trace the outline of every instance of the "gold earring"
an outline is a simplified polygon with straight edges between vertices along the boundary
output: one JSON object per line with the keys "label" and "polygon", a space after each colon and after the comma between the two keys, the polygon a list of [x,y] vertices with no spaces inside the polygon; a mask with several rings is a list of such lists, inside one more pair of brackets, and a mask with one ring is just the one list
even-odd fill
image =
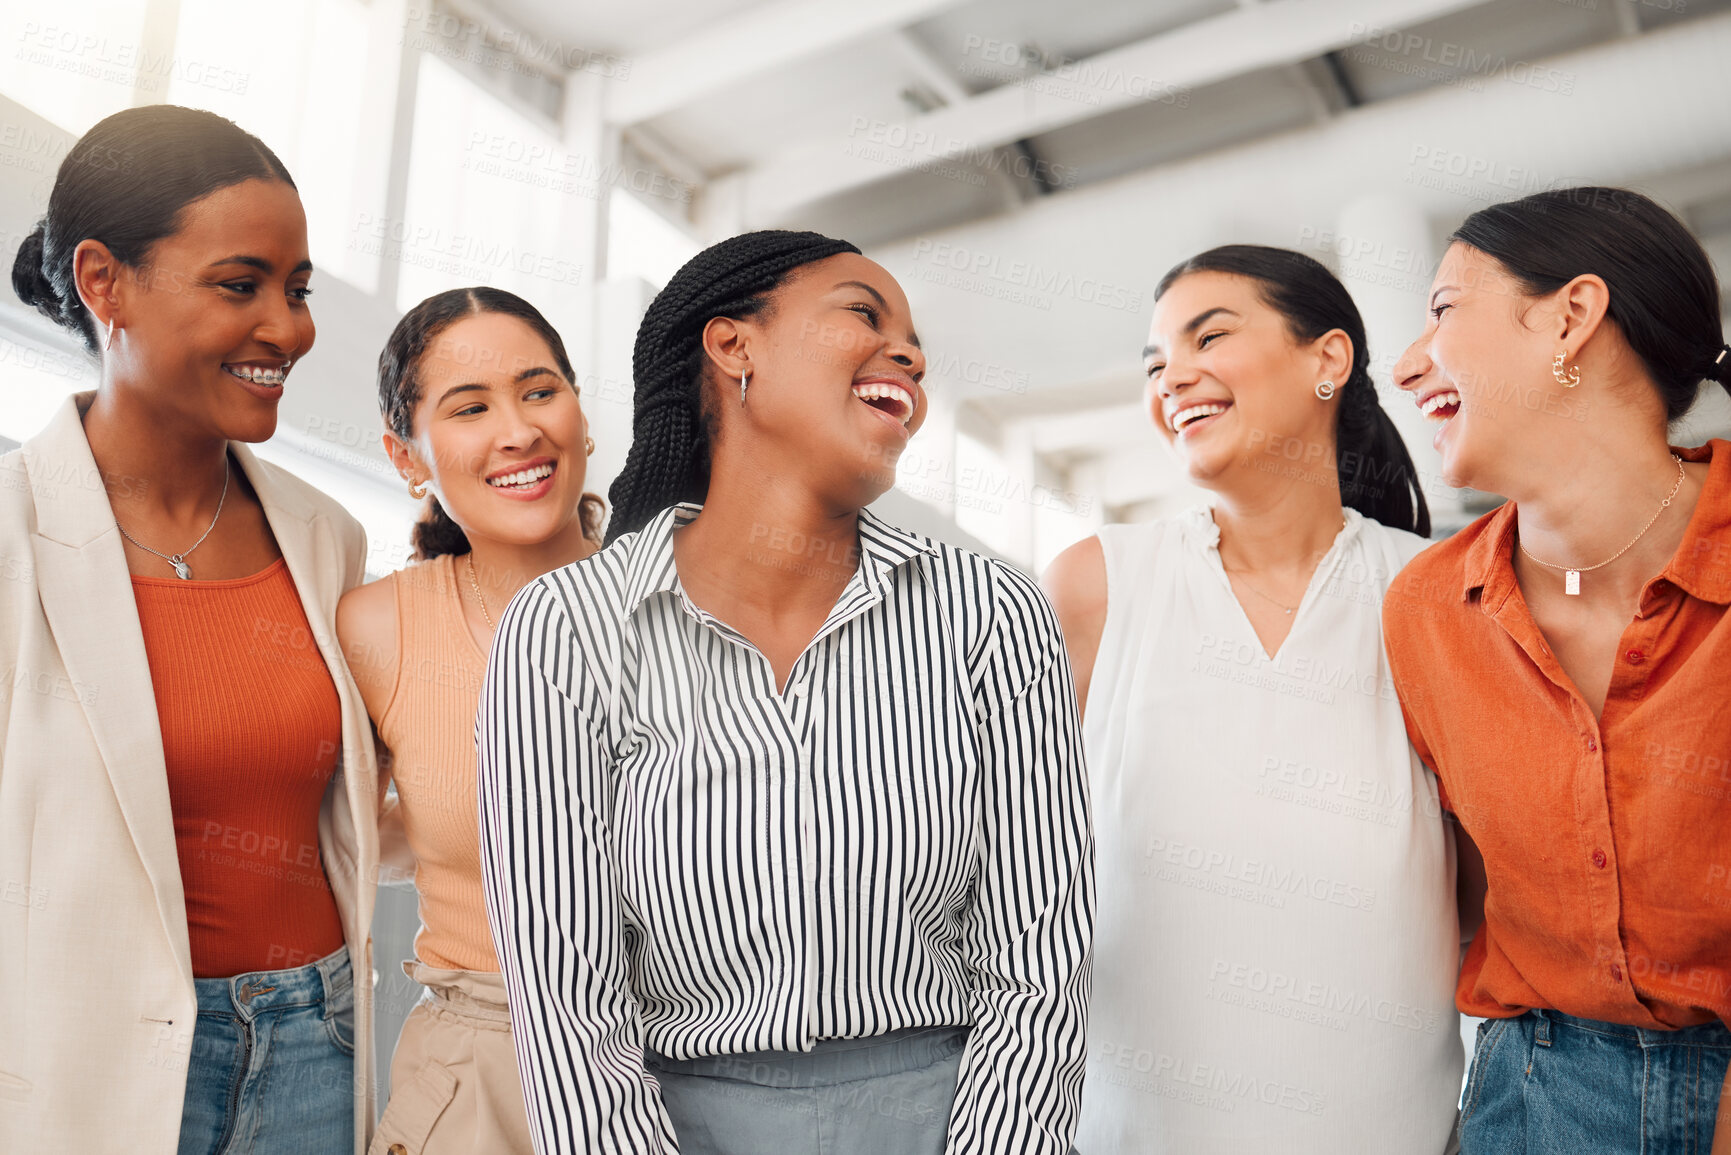
{"label": "gold earring", "polygon": [[428,490],[424,484],[409,478],[408,489],[411,497],[417,500],[423,500],[428,494]]}
{"label": "gold earring", "polygon": [[592,456],[595,450],[595,443],[592,436],[586,436],[585,440],[587,456]]}
{"label": "gold earring", "polygon": [[1565,351],[1559,351],[1556,355],[1553,365],[1553,374],[1558,383],[1567,388],[1577,387],[1580,382],[1580,371],[1578,366],[1570,366],[1566,373],[1564,368],[1566,357]]}

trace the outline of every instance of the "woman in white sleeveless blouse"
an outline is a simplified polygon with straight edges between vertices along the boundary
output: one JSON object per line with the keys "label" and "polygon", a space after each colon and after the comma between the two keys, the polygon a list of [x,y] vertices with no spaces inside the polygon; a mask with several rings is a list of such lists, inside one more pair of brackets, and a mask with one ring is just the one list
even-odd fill
{"label": "woman in white sleeveless blouse", "polygon": [[1427,543],[1428,517],[1405,446],[1375,397],[1361,319],[1340,282],[1307,256],[1256,246],[1231,246],[1194,257],[1162,279],[1145,355],[1149,412],[1194,482],[1214,492],[1215,504],[1151,523],[1111,526],[1062,554],[1045,579],[1066,633],[1082,704],[1096,828],[1098,901],[1087,1070],[1077,1147],[1081,1155],[1394,1152],[1442,1153],[1449,1144],[1463,1061],[1452,992],[1458,961],[1454,852],[1431,777],[1411,751],[1383,651],[1379,606],[1390,578]]}

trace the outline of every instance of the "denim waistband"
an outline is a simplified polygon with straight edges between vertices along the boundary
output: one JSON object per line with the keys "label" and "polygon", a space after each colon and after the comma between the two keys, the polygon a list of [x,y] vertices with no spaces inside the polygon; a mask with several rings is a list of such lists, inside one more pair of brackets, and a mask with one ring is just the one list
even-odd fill
{"label": "denim waistband", "polygon": [[681,1060],[670,1059],[646,1048],[645,1061],[650,1067],[672,1074],[722,1079],[780,1088],[806,1088],[824,1086],[922,1069],[956,1055],[965,1046],[969,1028],[954,1026],[906,1028],[865,1038],[819,1040],[809,1052],[769,1051],[710,1056]]}
{"label": "denim waistband", "polygon": [[1537,1040],[1542,1045],[1547,1044],[1552,1027],[1568,1027],[1622,1040],[1638,1047],[1693,1046],[1714,1049],[1731,1049],[1731,1031],[1721,1022],[1716,1020],[1690,1027],[1673,1029],[1655,1029],[1581,1018],[1550,1009],[1534,1009],[1526,1013],[1534,1017]]}
{"label": "denim waistband", "polygon": [[194,980],[199,1010],[231,1013],[247,1020],[265,1012],[290,1007],[317,1004],[331,1000],[352,984],[353,980],[347,945],[328,955],[302,967],[251,972],[224,978],[201,978]]}

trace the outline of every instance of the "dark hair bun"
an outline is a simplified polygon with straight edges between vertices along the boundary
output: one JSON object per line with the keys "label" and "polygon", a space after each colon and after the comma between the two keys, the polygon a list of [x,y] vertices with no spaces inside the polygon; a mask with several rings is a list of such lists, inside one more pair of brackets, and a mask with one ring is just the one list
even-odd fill
{"label": "dark hair bun", "polygon": [[97,123],[71,146],[59,166],[44,218],[24,240],[15,259],[12,284],[20,299],[79,336],[92,353],[99,349],[99,333],[78,295],[73,276],[73,253],[87,239],[101,241],[121,264],[137,268],[145,262],[153,244],[177,230],[183,207],[222,188],[253,178],[294,184],[281,160],[255,137],[215,113],[169,105],[149,105],[120,111]]}
{"label": "dark hair bun", "polygon": [[61,322],[62,305],[58,295],[43,269],[46,223],[45,217],[26,236],[18,249],[13,266],[11,280],[14,291],[22,302],[43,312],[57,323]]}

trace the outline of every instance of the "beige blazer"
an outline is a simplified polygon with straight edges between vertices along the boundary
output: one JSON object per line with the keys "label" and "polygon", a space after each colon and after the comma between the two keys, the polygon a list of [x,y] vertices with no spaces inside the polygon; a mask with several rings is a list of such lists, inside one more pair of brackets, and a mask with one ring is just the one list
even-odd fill
{"label": "beige blazer", "polygon": [[[119,532],[79,418],[94,394],[71,397],[42,432],[0,460],[0,794],[0,1151],[175,1155],[196,1007],[183,893],[150,672]],[[230,449],[260,499],[342,703],[343,751],[320,815],[321,856],[342,920],[355,971],[355,1152],[364,1155],[374,1118],[370,925],[374,908],[379,794],[369,721],[335,639],[334,614],[341,593],[364,580],[365,533],[333,500],[235,443]]]}

